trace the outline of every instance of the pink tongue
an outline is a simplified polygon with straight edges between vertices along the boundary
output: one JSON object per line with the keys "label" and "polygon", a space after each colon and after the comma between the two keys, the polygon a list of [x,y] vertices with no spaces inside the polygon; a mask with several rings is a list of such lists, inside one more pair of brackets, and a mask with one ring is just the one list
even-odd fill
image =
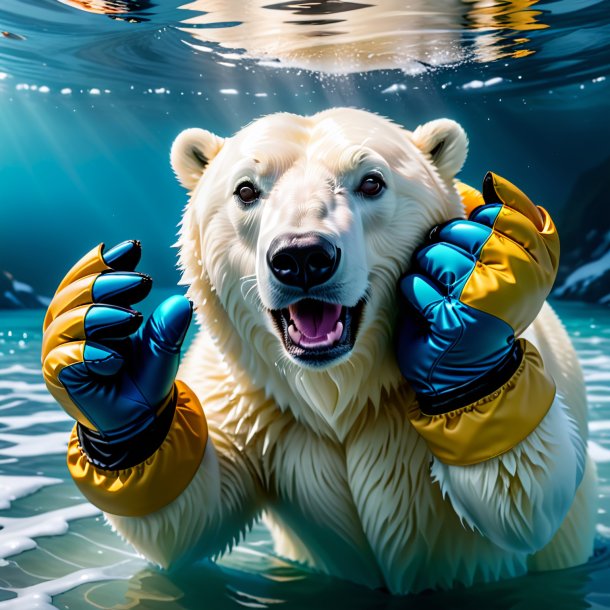
{"label": "pink tongue", "polygon": [[306,337],[311,338],[326,337],[327,334],[334,330],[341,314],[342,306],[310,300],[304,300],[289,306],[289,314],[297,329]]}

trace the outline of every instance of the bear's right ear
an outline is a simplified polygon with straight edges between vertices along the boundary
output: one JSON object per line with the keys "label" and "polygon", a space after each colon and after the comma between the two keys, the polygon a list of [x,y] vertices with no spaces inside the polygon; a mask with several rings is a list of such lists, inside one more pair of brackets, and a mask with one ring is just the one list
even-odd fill
{"label": "bear's right ear", "polygon": [[173,143],[171,151],[171,165],[180,183],[189,191],[194,189],[210,161],[218,154],[224,143],[224,139],[206,130],[198,128],[191,128],[180,133]]}
{"label": "bear's right ear", "polygon": [[445,118],[431,121],[420,126],[412,133],[413,140],[420,150],[425,153],[436,167],[441,177],[448,181],[452,181],[463,166],[467,156],[468,148],[468,139],[464,130],[457,122]]}

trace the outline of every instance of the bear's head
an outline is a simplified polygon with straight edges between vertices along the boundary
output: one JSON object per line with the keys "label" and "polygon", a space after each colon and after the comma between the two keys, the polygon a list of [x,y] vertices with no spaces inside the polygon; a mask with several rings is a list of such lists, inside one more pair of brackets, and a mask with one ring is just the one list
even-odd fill
{"label": "bear's head", "polygon": [[246,373],[252,384],[265,390],[282,409],[290,408],[297,418],[343,435],[365,405],[378,405],[382,392],[391,390],[402,382],[393,354],[393,331],[396,315],[397,279],[408,269],[412,253],[434,225],[465,213],[453,181],[467,154],[467,138],[462,128],[452,120],[440,119],[408,131],[378,115],[349,108],[337,108],[306,117],[283,113],[262,117],[226,140],[202,129],[189,129],[180,134],[172,147],[171,162],[178,179],[192,194],[184,215],[179,243],[181,269],[200,320],[229,367]]}

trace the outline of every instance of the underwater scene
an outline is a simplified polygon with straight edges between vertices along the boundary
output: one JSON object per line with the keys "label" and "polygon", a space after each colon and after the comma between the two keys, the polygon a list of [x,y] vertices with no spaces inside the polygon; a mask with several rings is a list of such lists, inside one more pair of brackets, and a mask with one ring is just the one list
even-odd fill
{"label": "underwater scene", "polygon": [[[157,608],[464,608],[478,605],[493,608],[610,608],[610,214],[607,209],[610,179],[610,6],[603,0],[417,0],[245,2],[217,0],[1,0],[0,11],[0,608],[22,609]],[[277,554],[266,525],[257,521],[243,539],[218,561],[199,560],[165,572],[140,557],[105,524],[101,511],[86,500],[71,479],[65,461],[72,421],[47,390],[40,367],[45,309],[67,270],[83,255],[102,242],[109,247],[128,239],[142,243],[140,270],[153,278],[152,292],[138,307],[146,317],[166,296],[183,293],[175,244],[187,196],[169,165],[171,144],[182,130],[196,126],[227,138],[261,116],[281,111],[307,116],[334,107],[358,108],[381,115],[410,130],[444,116],[461,124],[469,138],[468,157],[458,179],[479,189],[488,170],[515,183],[554,218],[561,240],[559,271],[549,301],[561,319],[576,349],[586,384],[589,413],[589,450],[599,476],[595,553],[586,564],[563,570],[538,572],[498,582],[397,596],[312,571]],[[185,343],[194,339],[194,323]]]}

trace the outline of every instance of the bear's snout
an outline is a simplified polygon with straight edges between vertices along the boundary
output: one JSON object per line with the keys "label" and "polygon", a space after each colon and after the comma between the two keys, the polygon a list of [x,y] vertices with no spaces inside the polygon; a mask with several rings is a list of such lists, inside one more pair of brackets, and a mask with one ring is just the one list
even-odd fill
{"label": "bear's snout", "polygon": [[267,253],[267,262],[275,278],[284,284],[305,290],[325,283],[333,276],[340,262],[341,250],[325,237],[317,233],[310,232],[302,234],[284,234],[277,237],[271,243]]}

